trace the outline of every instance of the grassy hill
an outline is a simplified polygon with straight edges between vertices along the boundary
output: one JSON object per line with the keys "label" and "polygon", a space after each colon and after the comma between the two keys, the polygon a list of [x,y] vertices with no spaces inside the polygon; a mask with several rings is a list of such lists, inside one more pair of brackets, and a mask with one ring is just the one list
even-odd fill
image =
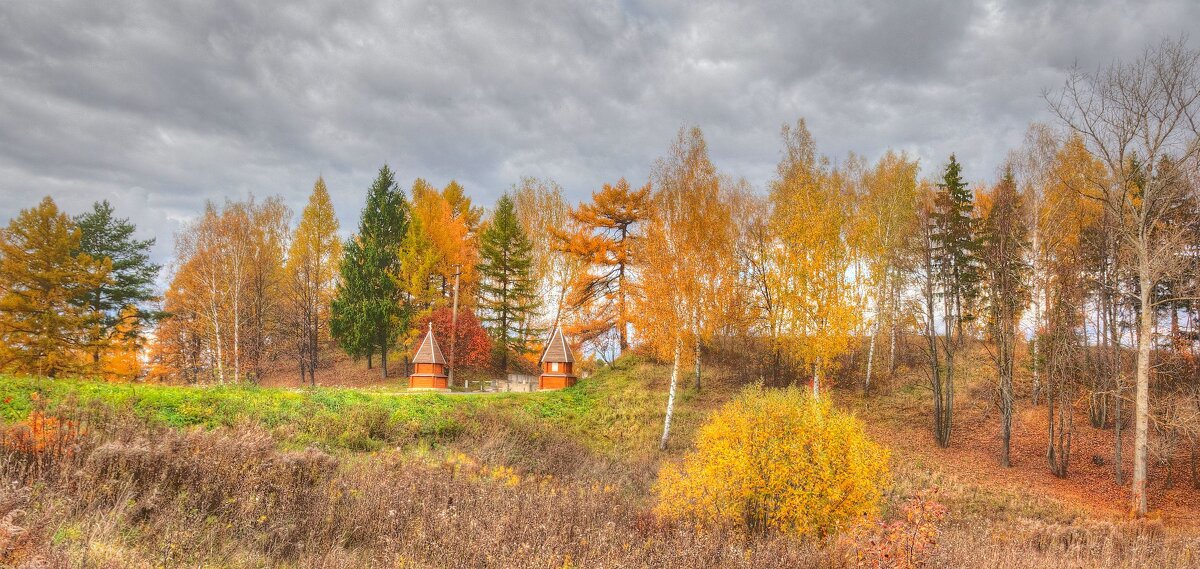
{"label": "grassy hill", "polygon": [[[103,421],[117,415],[135,419],[150,427],[199,428],[233,428],[252,425],[271,431],[279,442],[291,447],[316,446],[324,450],[374,451],[387,446],[449,443],[487,417],[528,423],[541,429],[568,435],[599,452],[629,452],[652,443],[654,422],[661,421],[662,405],[646,385],[645,378],[659,374],[660,368],[629,358],[574,387],[563,391],[530,393],[441,393],[415,392],[379,386],[365,389],[324,387],[295,389],[237,385],[194,387],[0,376],[0,421],[13,423],[26,419],[34,409],[82,423]],[[685,397],[680,415],[691,416]]]}
{"label": "grassy hill", "polygon": [[[0,566],[396,567],[857,566],[871,535],[843,535],[821,541],[745,535],[732,529],[703,531],[654,516],[652,488],[659,466],[686,451],[705,416],[739,390],[734,374],[717,366],[706,371],[703,391],[682,390],[670,450],[658,452],[668,370],[660,365],[628,357],[566,391],[529,394],[417,394],[386,387],[350,388],[176,387],[0,376],[0,441],[0,558]],[[933,566],[1188,567],[1200,559],[1194,526],[1186,523],[1131,523],[1077,498],[1088,489],[1054,484],[1031,457],[1007,473],[991,466],[986,435],[992,418],[980,387],[964,384],[959,445],[935,450],[927,439],[924,395],[916,380],[900,378],[879,394],[864,398],[851,387],[833,392],[835,404],[863,416],[873,437],[891,447],[895,484],[884,506],[885,522],[903,523],[903,505],[915,494],[931,495],[948,509],[928,560]],[[21,453],[16,443],[31,435],[30,414],[58,421],[33,433],[59,452]]]}

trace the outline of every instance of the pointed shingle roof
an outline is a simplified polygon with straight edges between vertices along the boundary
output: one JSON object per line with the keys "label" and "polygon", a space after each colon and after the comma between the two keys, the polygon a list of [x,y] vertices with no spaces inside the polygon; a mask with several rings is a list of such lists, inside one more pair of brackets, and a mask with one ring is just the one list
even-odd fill
{"label": "pointed shingle roof", "polygon": [[556,328],[549,340],[540,359],[540,363],[554,362],[563,363],[574,363],[573,356],[569,347],[565,340],[560,328]]}
{"label": "pointed shingle roof", "polygon": [[413,363],[428,363],[445,365],[446,361],[435,339],[432,328],[431,322],[429,329],[425,337],[413,357]]}

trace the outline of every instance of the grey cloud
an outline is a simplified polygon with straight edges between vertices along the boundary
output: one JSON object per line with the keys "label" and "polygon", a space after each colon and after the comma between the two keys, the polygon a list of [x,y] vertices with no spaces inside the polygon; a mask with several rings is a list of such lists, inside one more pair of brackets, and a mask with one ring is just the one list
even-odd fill
{"label": "grey cloud", "polygon": [[973,181],[989,181],[1031,120],[1048,120],[1040,92],[1056,85],[1074,62],[1087,66],[1138,54],[1146,42],[1177,35],[1200,18],[1200,6],[1190,0],[1063,2],[942,0],[835,2],[542,1],[538,2],[201,2],[33,0],[3,3],[0,14],[0,220],[50,193],[69,211],[81,211],[95,199],[108,199],[159,241],[158,258],[169,259],[174,232],[209,200],[280,194],[298,212],[318,174],[326,177],[345,231],[353,230],[370,178],[387,161],[406,181],[419,176],[440,184],[456,178],[485,205],[525,175],[553,177],[576,199],[619,176],[642,181],[682,125],[702,126],[718,167],[761,188],[767,185],[779,156],[779,125],[806,116],[823,152],[837,159],[852,150],[872,159],[889,147],[907,150],[931,173],[956,151]]}

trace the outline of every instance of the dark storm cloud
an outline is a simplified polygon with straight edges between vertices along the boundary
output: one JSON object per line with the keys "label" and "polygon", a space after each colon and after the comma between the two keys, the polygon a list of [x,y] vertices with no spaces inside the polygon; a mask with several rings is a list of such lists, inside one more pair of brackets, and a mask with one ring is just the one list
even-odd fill
{"label": "dark storm cloud", "polygon": [[823,152],[837,159],[853,150],[872,158],[891,146],[919,156],[928,174],[956,151],[974,181],[989,181],[1031,120],[1047,120],[1040,92],[1061,82],[1066,68],[1136,55],[1146,43],[1176,36],[1200,18],[1200,6],[1189,0],[1154,2],[969,2],[945,0],[841,2],[434,2],[275,3],[33,0],[0,5],[0,220],[48,193],[73,213],[105,198],[160,240],[158,257],[168,258],[174,232],[209,200],[280,194],[298,211],[317,175],[325,175],[345,230],[352,230],[370,178],[385,160],[407,181],[419,175],[440,184],[456,177],[485,205],[526,174],[555,178],[576,198],[620,176],[642,181],[682,125],[703,127],[718,167],[763,188],[775,169],[780,124],[805,116]]}

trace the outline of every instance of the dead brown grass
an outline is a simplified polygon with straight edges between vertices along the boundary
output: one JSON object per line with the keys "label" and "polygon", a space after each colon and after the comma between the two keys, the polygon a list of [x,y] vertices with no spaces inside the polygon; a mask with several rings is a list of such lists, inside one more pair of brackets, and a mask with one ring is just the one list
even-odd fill
{"label": "dead brown grass", "polygon": [[[546,423],[529,416],[483,410],[454,439],[368,453],[279,448],[279,438],[252,424],[210,431],[157,428],[123,414],[108,415],[66,440],[0,450],[0,566],[7,567],[738,567],[895,567],[897,560],[874,557],[870,541],[881,534],[869,528],[821,541],[803,541],[779,535],[748,535],[734,527],[702,531],[655,517],[649,491],[661,463],[675,454],[598,452],[570,433],[546,429]],[[905,523],[901,506],[911,496],[933,489],[947,513],[932,529],[931,548],[917,560],[931,567],[1114,567],[1179,568],[1200,566],[1200,543],[1193,527],[1156,521],[1134,523],[1071,504],[1073,497],[1041,481],[996,479],[987,448],[934,450],[920,422],[919,400],[897,392],[864,402],[859,410],[878,437],[892,446],[896,483],[885,504],[885,522]],[[718,373],[700,394],[685,395],[687,422],[695,422],[736,388]],[[663,381],[660,368],[644,380],[652,389]],[[675,450],[686,447],[689,429],[683,428]],[[839,404],[850,404],[851,394],[838,392]]]}

